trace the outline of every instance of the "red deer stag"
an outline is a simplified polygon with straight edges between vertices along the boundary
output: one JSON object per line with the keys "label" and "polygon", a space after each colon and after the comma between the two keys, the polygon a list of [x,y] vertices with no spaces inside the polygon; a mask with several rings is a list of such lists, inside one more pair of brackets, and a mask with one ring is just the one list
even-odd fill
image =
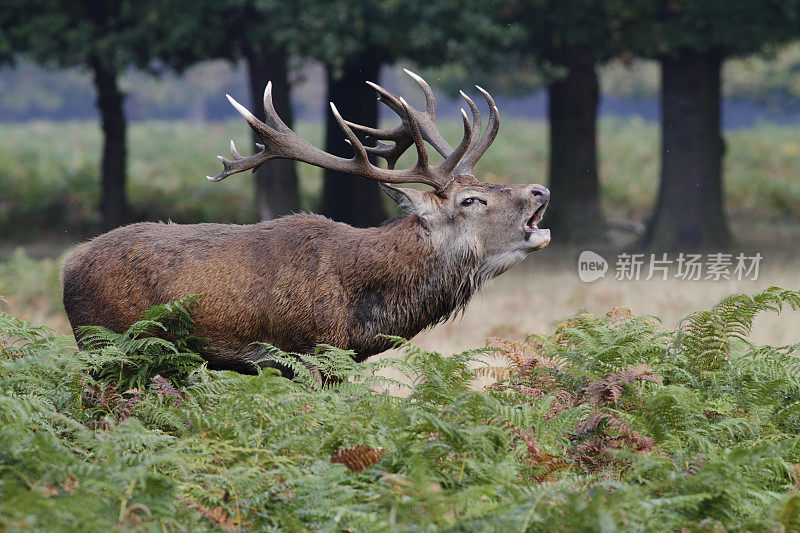
{"label": "red deer stag", "polygon": [[[462,110],[464,136],[455,150],[440,136],[435,124],[435,100],[431,89],[423,79],[407,71],[420,85],[427,101],[424,112],[409,106],[405,100],[370,82],[382,101],[401,118],[401,125],[391,130],[375,129],[345,121],[331,102],[331,110],[356,154],[349,160],[319,150],[286,126],[274,111],[269,83],[264,94],[266,121],[262,122],[228,95],[230,101],[261,139],[256,155],[242,157],[231,142],[232,160],[219,157],[225,169],[210,181],[255,168],[272,158],[287,158],[376,180],[407,215],[373,228],[359,229],[313,214],[297,214],[252,225],[138,223],[115,229],[77,247],[67,258],[63,267],[64,305],[73,329],[86,325],[101,325],[119,333],[139,319],[146,308],[191,294],[201,295],[193,312],[198,334],[209,341],[204,356],[212,368],[253,372],[255,363],[266,364],[267,349],[261,343],[268,343],[288,352],[306,353],[323,343],[356,351],[359,362],[391,345],[380,333],[409,338],[462,310],[480,286],[550,242],[550,232],[537,226],[548,203],[550,192],[541,185],[503,185],[480,182],[471,174],[475,165],[493,141],[499,129],[499,113],[491,96],[478,86],[490,110],[487,129],[482,135],[481,116],[475,103],[462,92],[473,119]],[[418,159],[412,168],[394,169],[399,156],[413,145]],[[438,165],[429,163],[425,141],[444,158]],[[389,186],[399,183],[425,184],[434,188],[426,191]],[[388,168],[375,166],[369,155],[385,158]],[[355,131],[376,141],[372,147],[360,142]]]}

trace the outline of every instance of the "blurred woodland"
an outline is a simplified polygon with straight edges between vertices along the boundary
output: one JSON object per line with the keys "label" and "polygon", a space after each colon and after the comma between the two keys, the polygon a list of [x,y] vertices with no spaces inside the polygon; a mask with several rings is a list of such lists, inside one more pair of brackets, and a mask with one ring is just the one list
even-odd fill
{"label": "blurred woodland", "polygon": [[[322,111],[325,102],[334,100],[345,119],[376,126],[383,115],[367,80],[375,80],[416,97],[414,84],[398,74],[400,65],[420,70],[446,98],[438,111],[444,125],[456,114],[455,91],[478,83],[497,94],[503,116],[525,120],[547,119],[542,144],[503,153],[516,161],[488,169],[490,180],[542,182],[552,189],[555,199],[545,221],[563,242],[605,242],[611,225],[607,205],[618,191],[633,224],[645,224],[633,244],[653,249],[696,249],[732,246],[725,173],[732,143],[722,132],[766,120],[795,124],[800,113],[800,0],[734,1],[577,0],[454,1],[286,2],[254,0],[130,1],[5,0],[0,16],[0,117],[3,121],[1,158],[11,161],[0,170],[0,214],[4,235],[25,237],[37,224],[80,237],[153,215],[172,216],[142,203],[130,183],[131,167],[148,166],[147,179],[176,181],[162,174],[186,153],[166,153],[141,162],[132,138],[137,135],[158,147],[156,122],[173,121],[186,127],[186,146],[208,162],[202,175],[180,176],[180,182],[214,173],[213,158],[225,145],[200,138],[219,131],[234,114],[222,97],[227,91],[246,103],[248,93],[258,115],[263,88],[271,79],[277,111],[289,125],[326,121],[318,142],[329,152],[348,157],[352,154],[332,116]],[[338,220],[361,226],[380,224],[388,215],[376,184],[326,170],[320,185],[302,184],[304,171],[292,161],[274,160],[259,167],[254,178],[249,206],[235,221],[247,222],[310,208]],[[598,127],[600,115],[642,116],[662,123],[656,160],[657,185],[603,176]],[[47,156],[20,157],[19,149],[37,137],[36,128],[73,158],[50,166]],[[792,164],[775,174],[755,177],[763,181],[778,180],[777,203],[793,204]],[[100,120],[102,137],[97,146],[92,133],[68,123],[27,127],[18,123],[32,120]],[[629,191],[603,190],[626,183],[653,192],[643,209],[628,202]],[[177,208],[174,218],[199,222],[215,210],[202,208],[184,217]],[[524,136],[535,122],[505,124],[515,137]],[[74,158],[95,158],[98,164],[75,171]],[[131,120],[148,120],[147,130],[137,134]],[[97,203],[97,216],[85,217],[86,203]],[[203,154],[188,146],[193,136],[204,147]],[[780,142],[769,148],[791,152],[793,147]],[[47,186],[29,183],[42,175]],[[512,166],[517,175],[502,174]]]}

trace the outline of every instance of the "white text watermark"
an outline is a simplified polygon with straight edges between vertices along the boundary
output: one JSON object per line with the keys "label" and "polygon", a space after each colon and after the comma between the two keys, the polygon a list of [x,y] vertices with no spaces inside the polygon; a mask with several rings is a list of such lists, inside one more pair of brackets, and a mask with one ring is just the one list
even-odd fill
{"label": "white text watermark", "polygon": [[[660,280],[675,279],[691,281],[704,280],[714,281],[727,280],[757,280],[761,261],[764,257],[759,253],[752,254],[715,252],[703,254],[687,253],[678,253],[671,256],[666,253],[620,253],[615,257],[614,268],[614,279],[635,281],[656,279]],[[604,278],[610,263],[602,256],[592,251],[587,250],[580,253],[578,261],[578,271],[581,281],[590,282]]]}

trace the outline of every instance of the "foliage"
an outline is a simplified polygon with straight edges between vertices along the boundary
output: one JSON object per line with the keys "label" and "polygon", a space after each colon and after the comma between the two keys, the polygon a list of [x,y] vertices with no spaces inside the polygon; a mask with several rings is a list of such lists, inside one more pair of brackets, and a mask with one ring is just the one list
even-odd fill
{"label": "foliage", "polygon": [[[690,314],[673,333],[655,319],[615,308],[605,316],[579,315],[560,325],[553,335],[532,337],[524,343],[494,340],[488,348],[505,354],[510,367],[483,367],[476,372],[506,376],[484,393],[471,390],[471,364],[485,349],[449,357],[424,352],[396,338],[408,357],[356,365],[348,352],[326,346],[301,358],[296,370],[317,367],[338,378],[319,383],[308,370],[289,381],[270,368],[253,377],[198,368],[172,383],[162,377],[174,362],[163,360],[145,376],[138,367],[126,367],[114,375],[97,372],[97,361],[108,355],[108,342],[76,352],[68,339],[0,312],[0,528],[39,529],[58,522],[64,529],[159,530],[211,529],[324,530],[621,530],[796,530],[800,519],[800,409],[800,382],[796,357],[799,347],[753,346],[745,339],[756,313],[800,306],[800,292],[772,288],[752,296],[733,295],[709,310]],[[121,336],[91,330],[112,343],[118,357],[143,360],[181,351],[194,360],[184,335],[190,331],[190,299],[152,309],[146,319]],[[383,379],[376,372],[386,364],[409,376],[408,395],[400,399],[378,391]],[[163,329],[178,333],[171,342],[132,334]],[[135,378],[140,387],[124,390]]]}
{"label": "foliage", "polygon": [[[190,316],[190,309],[198,300],[198,296],[190,296],[174,302],[155,306],[145,312],[143,320],[135,322],[124,333],[116,333],[100,326],[82,326],[78,333],[80,344],[92,353],[85,363],[93,376],[100,381],[114,381],[120,390],[145,387],[153,376],[159,376],[175,385],[185,384],[189,374],[203,364],[203,359],[196,353],[205,343],[200,339],[190,335],[194,330],[194,323]],[[162,336],[173,340],[165,340]]]}
{"label": "foliage", "polygon": [[111,2],[77,3],[66,0],[45,1],[39,0],[9,0],[0,18],[6,33],[6,37],[16,56],[0,58],[11,61],[22,55],[42,64],[65,67],[101,64],[108,70],[120,72],[130,65],[147,66],[156,54],[168,52],[161,47],[164,37],[170,30],[169,21],[165,18],[169,11],[155,2]]}
{"label": "foliage", "polygon": [[430,2],[418,0],[402,2],[387,0],[368,2],[351,2],[344,0],[333,0],[326,2],[304,0],[293,4],[296,33],[293,47],[301,57],[320,60],[339,74],[343,67],[361,57],[378,58],[380,63],[390,63],[400,58],[410,59],[422,65],[440,65],[449,60],[462,58],[465,54],[483,50],[485,54],[494,47],[508,46],[517,30],[496,24],[492,17],[502,4],[499,0],[463,1],[445,0]]}
{"label": "foliage", "polygon": [[284,50],[293,42],[301,37],[298,32],[298,13],[292,4],[273,0],[246,0],[190,1],[179,0],[174,2],[163,13],[168,30],[164,33],[156,54],[164,64],[177,69],[183,69],[204,60],[220,58],[235,59],[250,55],[260,58],[278,50]]}
{"label": "foliage", "polygon": [[665,4],[652,0],[641,0],[629,3],[611,2],[619,5],[619,11],[625,15],[621,29],[628,30],[624,40],[632,54],[650,57],[676,56],[692,50],[701,53],[717,53],[721,56],[737,56],[750,54],[761,51],[768,46],[786,42],[797,37],[798,23],[800,19],[800,4],[795,0],[739,1],[723,3],[712,1],[673,1]]}

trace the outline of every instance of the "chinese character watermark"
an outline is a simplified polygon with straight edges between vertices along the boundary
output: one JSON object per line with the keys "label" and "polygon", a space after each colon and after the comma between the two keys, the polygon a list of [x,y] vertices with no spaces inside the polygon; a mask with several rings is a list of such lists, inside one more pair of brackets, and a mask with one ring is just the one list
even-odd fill
{"label": "chinese character watermark", "polygon": [[[654,254],[636,253],[623,253],[616,255],[614,279],[635,281],[656,279],[661,280],[675,279],[691,281],[704,280],[714,281],[727,280],[758,280],[760,262],[764,257],[759,253],[749,255],[742,253],[737,254],[717,252],[705,254],[681,253],[671,258],[667,253]],[[602,256],[592,251],[588,250],[581,252],[578,261],[578,271],[581,282],[592,282],[604,277],[609,267],[609,262]]]}

